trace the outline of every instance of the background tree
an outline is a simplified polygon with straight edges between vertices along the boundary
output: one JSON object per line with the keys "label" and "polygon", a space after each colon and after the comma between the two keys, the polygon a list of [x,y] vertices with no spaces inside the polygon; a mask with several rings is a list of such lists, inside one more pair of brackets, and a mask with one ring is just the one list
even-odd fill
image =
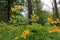
{"label": "background tree", "polygon": [[[28,19],[31,19],[32,11],[32,0],[27,0],[28,4]],[[31,24],[31,22],[28,23]]]}
{"label": "background tree", "polygon": [[8,21],[7,17],[8,7],[8,1],[6,0],[0,0],[0,21],[8,22],[6,21]]}
{"label": "background tree", "polygon": [[8,16],[8,22],[10,19],[11,13],[10,12],[11,6],[12,6],[14,2],[18,2],[16,0],[12,0],[11,2],[11,0],[7,0],[8,2],[8,14],[7,12]]}
{"label": "background tree", "polygon": [[40,0],[34,0],[34,6],[33,4],[34,7],[33,8],[37,15],[40,16],[42,9],[41,11],[42,7],[41,2]]}
{"label": "background tree", "polygon": [[59,0],[59,4],[60,4],[60,0]]}
{"label": "background tree", "polygon": [[59,18],[59,14],[57,6],[57,4],[56,0],[53,0],[54,7],[53,8],[53,17],[56,18],[54,19]]}

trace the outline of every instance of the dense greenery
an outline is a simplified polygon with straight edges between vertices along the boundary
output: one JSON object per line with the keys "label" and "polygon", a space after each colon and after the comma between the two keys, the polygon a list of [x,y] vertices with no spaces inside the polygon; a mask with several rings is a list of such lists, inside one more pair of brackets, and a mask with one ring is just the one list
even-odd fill
{"label": "dense greenery", "polygon": [[30,25],[26,25],[20,26],[21,25],[16,26],[12,25],[8,25],[5,23],[1,22],[0,25],[0,40],[60,40],[60,27],[54,26],[45,26],[45,27],[41,25],[37,24]]}
{"label": "dense greenery", "polygon": [[[23,16],[22,13],[24,10],[23,6],[25,6],[28,4],[26,2],[26,5],[24,5],[22,6],[23,2],[24,3],[24,0],[11,0],[13,1],[9,0],[10,1],[12,5],[11,5],[9,10],[11,11],[9,11],[11,15],[10,16],[9,18],[11,19],[7,22],[9,23],[6,23],[3,21],[0,22],[0,40],[60,40],[60,26],[56,24],[60,24],[60,19],[58,18],[54,19],[51,13],[50,13],[46,11],[42,10],[41,11],[42,7],[40,0],[34,0],[33,3],[34,1],[33,8],[33,14],[31,15],[31,19],[29,19]],[[31,22],[31,25],[27,23],[30,22]],[[5,17],[4,19],[6,20]],[[5,16],[6,16],[6,15],[5,14]]]}

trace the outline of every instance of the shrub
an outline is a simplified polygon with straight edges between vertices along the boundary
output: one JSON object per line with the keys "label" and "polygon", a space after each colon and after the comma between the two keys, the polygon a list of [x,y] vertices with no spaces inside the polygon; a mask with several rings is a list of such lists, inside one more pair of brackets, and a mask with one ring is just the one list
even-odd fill
{"label": "shrub", "polygon": [[26,24],[26,22],[25,17],[20,13],[24,10],[23,9],[21,5],[17,5],[17,7],[11,7],[11,14],[13,15],[11,15],[9,23],[13,25],[19,25]]}

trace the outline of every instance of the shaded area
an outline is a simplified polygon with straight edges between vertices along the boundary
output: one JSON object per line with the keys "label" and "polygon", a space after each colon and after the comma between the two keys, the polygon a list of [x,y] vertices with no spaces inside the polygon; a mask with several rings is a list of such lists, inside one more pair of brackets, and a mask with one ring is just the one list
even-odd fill
{"label": "shaded area", "polygon": [[8,20],[7,16],[8,8],[8,1],[2,1],[4,0],[0,1],[0,21],[4,21],[7,22]]}

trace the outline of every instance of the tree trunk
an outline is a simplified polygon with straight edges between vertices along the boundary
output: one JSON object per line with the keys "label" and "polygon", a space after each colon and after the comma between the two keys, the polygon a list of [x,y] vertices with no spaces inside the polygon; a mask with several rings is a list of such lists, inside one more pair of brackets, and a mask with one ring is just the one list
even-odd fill
{"label": "tree trunk", "polygon": [[8,1],[6,0],[0,0],[0,21],[8,22],[6,21],[8,21],[7,17],[8,7]]}
{"label": "tree trunk", "polygon": [[[32,11],[32,1],[31,0],[27,0],[28,4],[28,19],[31,19]],[[31,24],[31,22],[27,22],[30,24]]]}
{"label": "tree trunk", "polygon": [[60,0],[59,0],[59,4],[60,4]]}
{"label": "tree trunk", "polygon": [[54,6],[53,12],[54,11],[53,15],[55,19],[58,18],[59,18],[59,14],[57,6],[56,0],[53,0]]}
{"label": "tree trunk", "polygon": [[8,0],[8,22],[10,19],[10,14],[11,2],[12,1]]}

